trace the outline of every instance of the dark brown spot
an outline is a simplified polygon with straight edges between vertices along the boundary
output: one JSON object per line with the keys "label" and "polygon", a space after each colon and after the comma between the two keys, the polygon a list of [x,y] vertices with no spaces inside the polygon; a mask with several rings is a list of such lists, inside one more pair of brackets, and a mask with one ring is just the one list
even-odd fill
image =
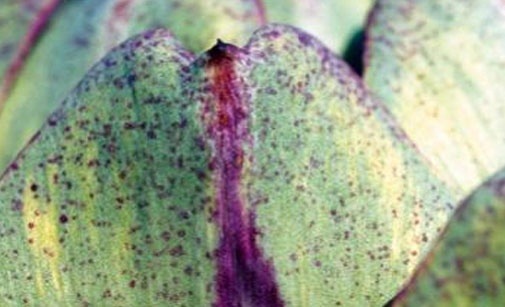
{"label": "dark brown spot", "polygon": [[59,218],[60,223],[64,224],[68,222],[69,219],[68,219],[67,215],[63,214],[61,214]]}
{"label": "dark brown spot", "polygon": [[131,288],[135,288],[136,285],[136,281],[135,280],[131,280],[129,283],[129,287]]}
{"label": "dark brown spot", "polygon": [[169,254],[174,257],[179,257],[183,255],[184,255],[184,251],[181,245],[179,245],[169,250]]}

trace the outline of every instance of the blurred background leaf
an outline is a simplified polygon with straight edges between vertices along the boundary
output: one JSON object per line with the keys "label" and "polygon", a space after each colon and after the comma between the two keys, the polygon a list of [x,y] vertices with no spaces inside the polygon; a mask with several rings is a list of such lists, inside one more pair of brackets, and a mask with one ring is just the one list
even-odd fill
{"label": "blurred background leaf", "polygon": [[505,78],[505,7],[502,1],[486,0],[469,0],[465,1],[439,0],[379,0],[374,8],[367,31],[368,37],[365,64],[365,81],[373,93],[387,105],[411,139],[428,159],[439,176],[452,186],[461,190],[461,197],[465,197],[482,182],[505,165],[505,88],[502,83]]}

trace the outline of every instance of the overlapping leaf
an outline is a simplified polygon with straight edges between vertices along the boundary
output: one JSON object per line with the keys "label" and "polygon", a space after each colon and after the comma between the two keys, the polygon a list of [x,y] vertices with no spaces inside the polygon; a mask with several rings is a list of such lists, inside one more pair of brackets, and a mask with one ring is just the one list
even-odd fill
{"label": "overlapping leaf", "polygon": [[52,0],[31,1],[3,0],[1,4],[0,17],[0,76],[4,76],[9,64],[21,45],[22,45],[24,36],[29,32],[30,26],[34,24],[39,14],[49,7],[50,7]]}
{"label": "overlapping leaf", "polygon": [[[238,302],[260,305],[264,302],[293,305],[381,304],[396,292],[424,254],[452,211],[451,198],[464,195],[505,163],[501,93],[504,42],[503,7],[499,1],[380,1],[376,7],[369,26],[366,82],[387,104],[407,132],[406,136],[380,103],[374,101],[348,68],[311,37],[290,28],[271,26],[259,31],[244,49],[221,43],[195,61],[166,31],[156,31],[134,38],[115,50],[90,72],[0,180],[0,204],[5,218],[0,224],[0,252],[6,260],[0,267],[5,274],[0,296],[1,305],[68,303],[145,304],[229,305]],[[295,2],[278,11],[279,2],[244,1],[224,7],[222,2],[184,1],[110,1],[63,2],[10,90],[0,121],[0,169],[7,163],[91,65],[117,42],[152,26],[168,26],[189,50],[201,51],[218,37],[241,44],[254,28],[267,20],[281,20],[307,27],[311,9],[337,16],[341,2]],[[500,175],[464,204],[442,242],[398,301],[422,303],[432,294],[443,303],[500,302],[501,241],[493,236],[491,243],[477,240],[499,228],[501,194],[493,194],[500,182]],[[6,23],[0,22],[0,31],[18,27],[0,43],[0,68],[6,69],[37,11],[49,0]],[[307,28],[333,47],[342,50],[341,36],[347,39],[357,26],[337,18],[319,18]],[[408,139],[411,138],[449,188],[432,177]],[[268,296],[255,286],[245,287],[244,278],[272,286]],[[25,9],[17,3],[5,2],[5,16]],[[483,216],[489,225],[462,222],[473,215]],[[227,257],[241,248],[245,255],[225,266]],[[357,21],[366,8],[354,4],[360,14],[341,14]],[[237,127],[240,141],[225,138]],[[472,234],[477,238],[464,246],[461,239]],[[335,33],[343,23],[345,35]],[[471,261],[478,251],[482,261]],[[233,102],[222,110],[223,100]],[[328,25],[337,30],[328,34]]]}
{"label": "overlapping leaf", "polygon": [[[288,3],[280,9],[277,2],[250,0],[241,1],[201,0],[182,1],[166,0],[141,1],[135,0],[112,0],[68,1],[49,0],[45,1],[5,1],[0,4],[2,43],[0,50],[0,74],[3,85],[0,95],[0,110],[0,170],[5,167],[39,127],[45,119],[91,66],[113,46],[133,35],[154,27],[167,27],[189,50],[200,52],[211,46],[217,38],[233,43],[243,44],[256,28],[268,21],[291,22],[302,27],[311,23],[310,31],[338,50],[344,49],[344,41],[348,40],[363,19],[369,0],[363,1],[358,5],[350,6],[343,0],[322,1],[315,5],[304,3],[293,5]],[[15,67],[15,74],[6,75],[2,72],[10,65]],[[313,23],[312,13],[327,16]],[[59,3],[58,9],[48,12],[45,8]],[[341,17],[333,20],[334,13]],[[43,29],[40,24],[49,24]],[[310,14],[305,8],[310,6]]]}
{"label": "overlapping leaf", "polygon": [[411,144],[381,104],[372,99],[349,68],[312,37],[294,28],[272,25],[258,31],[244,48],[221,43],[195,61],[166,31],[149,32],[125,42],[93,68],[2,177],[0,184],[0,254],[3,258],[0,295],[1,305],[79,303],[126,305],[206,305],[231,306],[236,303],[297,306],[380,305],[393,296],[408,277],[452,211],[450,193],[442,183],[433,178]]}
{"label": "overlapping leaf", "polygon": [[379,0],[374,10],[368,29],[366,83],[389,107],[409,136],[437,170],[438,174],[453,186],[460,187],[465,195],[505,164],[505,120],[504,88],[500,82],[505,78],[505,36],[504,5],[502,1],[486,0],[454,1],[401,1]]}
{"label": "overlapping leaf", "polygon": [[[89,1],[61,1],[46,30],[39,34],[38,41],[29,52],[29,57],[19,70],[15,82],[0,95],[0,106],[4,106],[0,116],[0,169],[4,169],[7,164],[37,130],[49,115],[83,76],[89,68],[111,48],[127,38],[150,28],[163,26],[170,28],[184,44],[188,48],[199,52],[211,46],[218,37],[234,43],[244,43],[254,29],[261,25],[261,13],[255,1],[203,1],[199,0],[185,1],[159,0],[147,1],[115,0],[91,0]],[[14,37],[22,42],[22,33],[29,25],[22,27],[12,24],[16,19],[12,17],[21,5],[17,0],[16,4],[0,3],[0,10],[5,16],[6,22],[2,23],[2,32],[7,33],[6,38]],[[13,60],[17,56],[13,50],[2,58]],[[9,39],[4,43],[13,48],[17,48]],[[26,29],[27,33],[34,29]]]}
{"label": "overlapping leaf", "polygon": [[503,169],[490,180],[484,184],[465,201],[455,214],[437,245],[420,267],[404,291],[394,300],[393,305],[398,306],[501,306],[505,300],[505,235],[505,173]]}
{"label": "overlapping leaf", "polygon": [[368,12],[372,6],[374,0],[362,0],[354,1],[332,0],[319,1],[309,0],[263,0],[268,21],[287,23],[301,28],[316,36],[332,49],[342,55],[344,54],[353,38],[363,30]]}

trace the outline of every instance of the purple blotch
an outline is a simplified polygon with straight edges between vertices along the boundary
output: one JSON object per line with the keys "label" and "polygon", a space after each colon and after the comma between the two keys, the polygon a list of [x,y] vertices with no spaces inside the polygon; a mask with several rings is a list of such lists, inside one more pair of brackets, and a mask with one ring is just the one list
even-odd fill
{"label": "purple blotch", "polygon": [[235,58],[244,54],[241,49],[218,40],[216,45],[207,53],[208,58],[206,68],[212,78],[211,83],[211,91],[214,98],[206,103],[217,103],[216,107],[206,106],[204,110],[216,110],[211,114],[206,114],[212,119],[207,122],[210,137],[216,145],[216,151],[214,155],[214,170],[217,174],[215,182],[217,189],[216,203],[218,209],[216,217],[220,230],[220,241],[216,252],[217,268],[216,285],[217,297],[214,305],[218,307],[239,306],[284,306],[275,278],[275,274],[271,262],[265,259],[256,241],[258,232],[254,225],[254,213],[250,211],[246,212],[243,201],[240,196],[241,175],[244,156],[242,145],[248,137],[248,131],[244,131],[244,123],[247,119],[248,102],[241,94],[245,87],[239,80],[235,74]]}

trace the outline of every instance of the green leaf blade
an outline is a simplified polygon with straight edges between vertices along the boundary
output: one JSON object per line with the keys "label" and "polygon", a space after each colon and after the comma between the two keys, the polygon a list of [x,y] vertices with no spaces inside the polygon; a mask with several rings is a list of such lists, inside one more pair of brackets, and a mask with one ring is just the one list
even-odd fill
{"label": "green leaf blade", "polygon": [[37,18],[38,14],[43,7],[51,2],[50,0],[38,1],[32,3],[28,3],[12,0],[5,0],[0,5],[2,9],[0,11],[0,37],[2,37],[2,41],[0,43],[0,76],[4,75],[20,46],[26,33],[30,31],[30,27]]}
{"label": "green leaf blade", "polygon": [[405,288],[393,301],[393,306],[498,306],[505,300],[504,289],[504,273],[505,258],[503,254],[505,247],[503,220],[505,219],[505,196],[504,191],[505,173],[500,171],[480,187],[461,204],[434,248],[420,266]]}
{"label": "green leaf blade", "polygon": [[[19,73],[17,80],[5,101],[5,108],[0,115],[0,169],[3,170],[21,148],[40,127],[44,121],[79,81],[90,67],[107,53],[110,49],[129,37],[153,28],[166,27],[191,50],[200,52],[211,46],[218,37],[242,45],[254,30],[262,22],[260,9],[255,1],[250,0],[237,3],[218,1],[203,1],[199,0],[187,1],[157,0],[148,2],[117,0],[67,1],[58,8],[46,30],[35,45]],[[12,25],[6,24],[5,31],[9,31]],[[0,4],[0,9],[3,13],[5,4]],[[28,114],[31,120],[23,120]],[[195,13],[200,17],[194,19]]]}
{"label": "green leaf blade", "polygon": [[365,80],[370,89],[387,104],[409,136],[431,163],[438,174],[451,185],[462,189],[462,198],[503,165],[504,161],[505,143],[501,133],[505,127],[503,123],[503,88],[498,81],[504,78],[503,68],[505,44],[505,27],[502,4],[496,1],[481,0],[460,2],[448,1],[383,1],[377,2],[368,27],[368,47],[366,61]]}
{"label": "green leaf blade", "polygon": [[266,254],[272,258],[283,296],[289,306],[318,306],[383,304],[394,293],[409,275],[452,210],[447,189],[429,174],[415,151],[398,133],[396,124],[384,110],[382,105],[371,97],[351,70],[318,41],[301,31],[280,26],[260,29],[247,47],[254,53],[263,54],[247,80],[252,79],[254,120],[252,125],[257,141],[253,155],[256,163],[252,168],[248,186],[252,187],[256,199],[263,200],[257,209],[257,220]]}
{"label": "green leaf blade", "polygon": [[155,305],[163,302],[173,305],[224,305],[225,301],[243,303],[266,302],[260,290],[244,282],[251,278],[268,282],[281,296],[275,305],[382,304],[394,295],[415,267],[452,212],[453,192],[434,177],[383,105],[373,99],[353,72],[316,39],[292,27],[271,25],[257,31],[244,49],[221,43],[196,60],[163,30],[124,43],[90,72],[0,180],[0,201],[6,238],[1,239],[0,253],[13,261],[5,262],[3,269],[13,274],[2,277],[6,286],[2,298],[6,304],[16,305],[24,299],[36,302],[76,302]]}
{"label": "green leaf blade", "polygon": [[[10,260],[3,263],[2,271],[11,273],[5,276],[2,298],[6,305],[18,305],[24,300],[37,304],[81,304],[101,301],[105,304],[138,305],[181,304],[210,305],[212,296],[205,288],[214,278],[207,253],[215,235],[204,214],[193,215],[213,194],[206,186],[207,153],[196,144],[199,133],[194,105],[185,106],[177,97],[182,90],[181,69],[191,63],[191,55],[176,44],[166,31],[156,31],[129,41],[98,64],[67,100],[62,108],[50,118],[38,136],[4,176],[1,196],[4,216],[1,229],[16,229],[2,240],[3,254]],[[173,128],[184,124],[184,133]],[[179,171],[181,164],[192,171]],[[191,156],[182,155],[181,151],[193,152]]]}

